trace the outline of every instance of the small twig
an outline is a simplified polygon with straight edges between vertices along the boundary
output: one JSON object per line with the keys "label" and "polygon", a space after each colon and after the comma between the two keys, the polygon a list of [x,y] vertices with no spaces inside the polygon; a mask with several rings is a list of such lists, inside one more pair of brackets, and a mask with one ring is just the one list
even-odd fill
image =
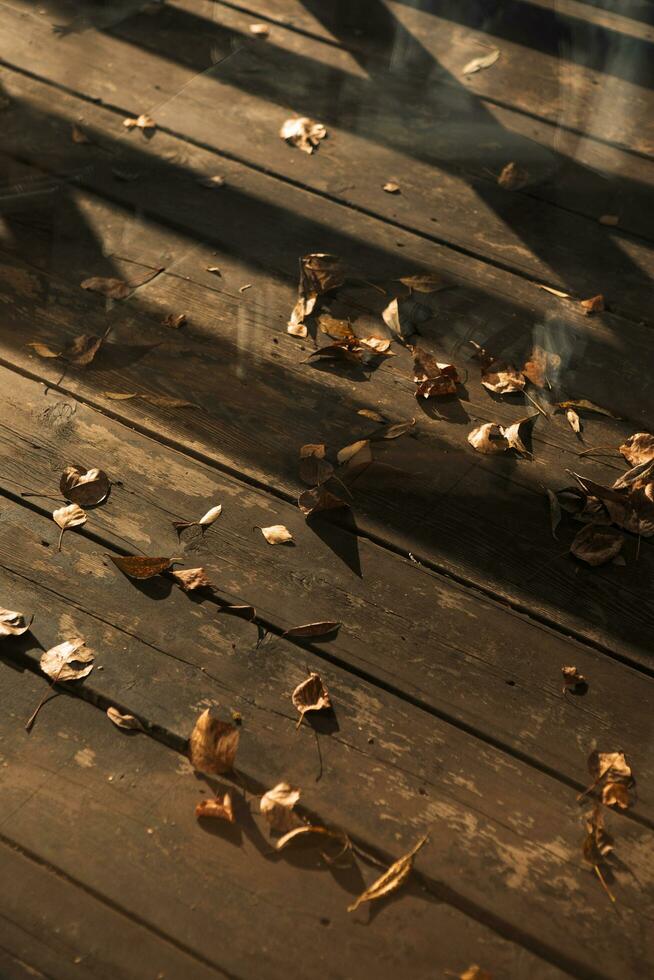
{"label": "small twig", "polygon": [[550,420],[550,417],[535,399],[526,389],[523,389],[523,393],[528,400],[532,402],[532,403],[539,413],[543,415],[546,419]]}
{"label": "small twig", "polygon": [[593,867],[605,891],[612,902],[616,904],[616,899],[609,887],[598,865],[596,863]]}

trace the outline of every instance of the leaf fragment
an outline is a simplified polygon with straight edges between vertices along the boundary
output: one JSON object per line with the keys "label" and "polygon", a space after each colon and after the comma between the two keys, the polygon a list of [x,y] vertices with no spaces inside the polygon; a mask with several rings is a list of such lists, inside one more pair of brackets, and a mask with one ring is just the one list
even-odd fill
{"label": "leaf fragment", "polygon": [[300,448],[299,476],[301,481],[311,487],[316,487],[328,481],[334,473],[334,466],[325,459],[326,448],[325,444],[306,444]]}
{"label": "leaf fragment", "polygon": [[197,720],[189,740],[189,758],[195,769],[208,773],[217,774],[222,774],[233,769],[240,736],[240,729],[231,723],[221,721],[211,709],[206,709]]}
{"label": "leaf fragment", "polygon": [[292,787],[286,782],[281,782],[273,788],[262,795],[260,802],[260,811],[272,829],[284,834],[298,826],[301,822],[293,810],[300,797],[300,790]]}
{"label": "leaf fragment", "polygon": [[126,282],[120,279],[111,277],[91,277],[83,280],[80,284],[81,288],[90,291],[99,293],[109,298],[119,300],[129,297],[134,289]]}
{"label": "leaf fragment", "polygon": [[581,301],[580,304],[585,315],[591,315],[597,312],[601,312],[605,310],[605,304],[604,297],[601,293],[591,298]]}
{"label": "leaf fragment", "polygon": [[602,214],[598,219],[599,223],[603,225],[613,227],[619,225],[619,215],[611,214]]}
{"label": "leaf fragment", "polygon": [[172,575],[184,592],[189,592],[205,588],[212,588],[212,585],[208,577],[204,568],[200,567],[188,569],[173,570]]}
{"label": "leaf fragment", "polygon": [[351,847],[349,839],[344,831],[329,829],[320,825],[303,824],[291,830],[276,841],[276,846],[277,850],[281,850],[292,841],[309,834],[313,834],[327,837],[339,841],[342,845],[344,849]]}
{"label": "leaf fragment", "polygon": [[31,627],[31,621],[26,624],[24,614],[16,611],[0,608],[0,637],[22,635]]}
{"label": "leaf fragment", "polygon": [[537,288],[539,288],[550,293],[555,296],[562,298],[570,298],[570,293],[548,286],[544,284],[537,284]]}
{"label": "leaf fragment", "polygon": [[569,409],[589,411],[607,416],[613,418],[618,418],[611,411],[607,410],[586,399],[570,399],[557,403],[556,408],[565,411]]}
{"label": "leaf fragment", "polygon": [[490,67],[496,63],[500,56],[500,50],[496,48],[490,51],[489,54],[472,59],[466,64],[462,71],[463,75],[469,75]]}
{"label": "leaf fragment", "polygon": [[138,128],[145,132],[156,128],[156,122],[151,117],[146,114],[140,114],[139,116],[134,118],[130,117],[123,120],[123,126],[128,129]]}
{"label": "leaf fragment", "polygon": [[115,707],[111,706],[107,709],[106,714],[113,724],[120,728],[127,730],[143,731],[143,727],[140,721],[134,716],[130,714],[122,714]]}
{"label": "leaf fragment", "polygon": [[604,527],[588,524],[577,533],[570,546],[570,552],[576,557],[594,567],[605,564],[615,558],[621,550],[624,542],[623,536],[617,529],[610,527]]}
{"label": "leaf fragment", "polygon": [[493,980],[493,975],[489,972],[475,964],[471,964],[463,973],[458,974],[458,980]]}
{"label": "leaf fragment", "polygon": [[[291,696],[292,702],[300,714],[297,725],[299,727],[305,714],[309,711],[316,711],[331,708],[331,701],[329,693],[324,685],[320,676],[317,672],[312,671],[307,678],[294,689]],[[332,629],[325,632],[332,632],[335,627],[341,624],[310,624],[313,626],[332,626]]]}
{"label": "leaf fragment", "polygon": [[414,856],[426,843],[429,835],[425,834],[417,842],[412,849],[395,862],[380,876],[348,907],[347,911],[355,911],[363,903],[379,899],[397,890],[407,879],[412,869]]}
{"label": "leaf fragment", "polygon": [[64,532],[66,529],[84,524],[87,520],[87,516],[83,509],[76,503],[71,504],[54,510],[52,515],[53,519],[61,530],[59,538],[57,551],[61,549],[61,544]]}
{"label": "leaf fragment", "polygon": [[607,806],[616,805],[622,809],[628,808],[631,804],[629,793],[635,782],[631,767],[627,761],[624,753],[620,751],[606,753],[595,750],[590,755],[588,761],[588,769],[594,781],[586,793],[599,789],[602,803]]}
{"label": "leaf fragment", "polygon": [[271,545],[283,544],[293,540],[293,534],[283,525],[279,524],[266,527],[259,528],[261,531],[266,541]]}
{"label": "leaf fragment", "polygon": [[78,465],[69,465],[63,472],[60,479],[60,491],[65,498],[74,503],[88,507],[98,505],[107,498],[110,488],[110,482],[106,472],[98,468],[87,469]]}
{"label": "leaf fragment", "polygon": [[204,800],[198,803],[195,808],[195,816],[199,819],[219,819],[224,820],[230,823],[234,823],[235,819],[232,802],[230,793],[226,792],[222,797],[218,796],[212,799]]}
{"label": "leaf fragment", "polygon": [[303,491],[298,498],[298,506],[307,519],[317,513],[324,511],[349,507],[349,504],[344,500],[331,492],[321,485],[309,490]]}
{"label": "leaf fragment", "polygon": [[581,431],[581,420],[577,412],[571,408],[567,408],[565,414],[566,414],[566,418],[570,427],[575,434],[579,434]]}
{"label": "leaf fragment", "polygon": [[311,638],[330,634],[336,631],[343,624],[338,621],[322,621],[320,622],[305,624],[291,628],[283,633],[281,636],[295,638]]}
{"label": "leaf fragment", "polygon": [[194,526],[205,527],[211,526],[218,518],[221,514],[222,510],[222,505],[216,505],[208,510],[201,518],[196,521],[177,521],[173,522],[175,529],[179,531],[183,528]]}
{"label": "leaf fragment", "polygon": [[89,650],[80,650],[85,644],[84,639],[78,637],[61,643],[43,653],[40,659],[40,668],[48,676],[55,681],[64,681],[81,679],[90,673],[94,665],[94,654]]}
{"label": "leaf fragment", "polygon": [[497,423],[485,423],[471,431],[468,435],[467,440],[476,451],[485,454],[495,454],[502,453],[508,450],[509,445],[504,435],[502,426]]}
{"label": "leaf fragment", "polygon": [[93,335],[82,334],[70,340],[61,351],[53,351],[46,345],[39,342],[33,342],[26,344],[40,356],[46,358],[58,358],[74,366],[83,367],[91,363],[103,344],[108,332],[100,337]]}
{"label": "leaf fragment", "polygon": [[353,443],[344,447],[337,452],[337,462],[341,465],[345,464],[352,460],[363,449],[367,446],[369,446],[370,439],[362,439],[356,441]]}
{"label": "leaf fragment", "polygon": [[561,367],[561,356],[545,349],[536,344],[522,368],[522,374],[534,385],[539,388],[551,388],[549,374],[556,375]]}
{"label": "leaf fragment", "polygon": [[600,806],[595,806],[592,812],[585,819],[586,835],[583,842],[582,849],[583,857],[593,868],[602,886],[610,899],[614,904],[616,900],[608,885],[604,876],[606,869],[606,861],[613,851],[613,840],[605,829],[603,814]]}
{"label": "leaf fragment", "polygon": [[288,143],[295,146],[308,154],[312,154],[327,135],[327,130],[323,124],[308,117],[297,117],[287,119],[282,125],[279,132],[279,136]]}
{"label": "leaf fragment", "polygon": [[110,559],[118,568],[122,572],[129,577],[138,580],[147,580],[169,569],[172,563],[171,558],[134,555],[121,556],[119,555],[109,555]]}

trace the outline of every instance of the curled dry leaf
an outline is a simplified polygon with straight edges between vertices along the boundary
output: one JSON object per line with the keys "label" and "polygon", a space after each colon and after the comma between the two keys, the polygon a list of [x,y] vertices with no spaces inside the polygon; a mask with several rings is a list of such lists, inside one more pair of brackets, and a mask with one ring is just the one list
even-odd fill
{"label": "curled dry leaf", "polygon": [[363,903],[381,898],[397,890],[408,877],[412,868],[414,856],[424,845],[428,839],[428,834],[424,834],[410,851],[395,862],[368,888],[348,907],[348,911],[354,911]]}
{"label": "curled dry leaf", "polygon": [[310,253],[300,258],[300,276],[298,290],[298,297],[287,326],[287,330],[289,334],[301,337],[307,337],[307,328],[304,322],[306,317],[310,316],[313,312],[320,296],[343,285],[346,277],[343,265],[339,257],[329,253]]}
{"label": "curled dry leaf", "polygon": [[317,513],[327,510],[346,508],[350,506],[346,501],[332,493],[323,486],[319,486],[302,492],[298,498],[298,506],[307,519]]}
{"label": "curled dry leaf", "polygon": [[589,523],[577,533],[570,546],[570,552],[576,557],[594,567],[605,564],[613,559],[618,555],[622,548],[624,540],[623,536],[617,529],[610,527],[600,527]]}
{"label": "curled dry leaf", "polygon": [[187,315],[184,313],[175,314],[170,312],[163,321],[163,324],[173,329],[178,329],[187,323]]}
{"label": "curled dry leaf", "polygon": [[31,621],[26,624],[24,614],[19,612],[5,609],[0,609],[0,637],[14,635],[23,635],[30,627]]}
{"label": "curled dry leaf", "polygon": [[142,114],[134,118],[127,118],[123,120],[123,126],[128,129],[132,129],[137,128],[143,131],[155,129],[157,124],[151,117],[146,114]]}
{"label": "curled dry leaf", "polygon": [[636,466],[649,463],[654,460],[654,435],[642,432],[630,436],[623,444],[619,446],[619,451],[632,466]]}
{"label": "curled dry leaf", "polygon": [[116,278],[92,277],[83,280],[80,285],[83,289],[98,293],[112,299],[120,300],[128,297],[137,288],[149,282],[158,275],[163,269],[159,267],[155,269],[149,269],[127,282]]}
{"label": "curled dry leaf", "polygon": [[87,521],[87,515],[77,503],[75,503],[56,509],[52,515],[54,521],[59,526],[61,530],[58,543],[58,550],[60,549],[64,531],[68,528],[82,525]]}
{"label": "curled dry leaf", "polygon": [[263,794],[260,801],[260,811],[272,829],[284,834],[301,824],[301,820],[293,813],[293,809],[300,797],[300,790],[292,788],[287,782],[281,782],[272,789]]}
{"label": "curled dry leaf", "polygon": [[81,679],[90,673],[94,665],[94,654],[88,650],[80,650],[86,642],[81,638],[74,638],[51,648],[42,655],[40,661],[41,670],[54,681],[64,681]]}
{"label": "curled dry leaf", "polygon": [[[315,672],[310,672],[309,676],[293,690],[291,698],[292,702],[300,714],[297,727],[299,727],[306,712],[331,708],[331,702],[329,694],[319,674]],[[334,628],[340,624],[311,624],[326,626],[330,625]]]}
{"label": "curled dry leaf", "polygon": [[392,194],[396,194],[400,192],[400,185],[394,181],[387,181],[383,186],[383,190],[388,193]]}
{"label": "curled dry leaf", "polygon": [[342,624],[337,621],[324,621],[315,623],[305,624],[291,628],[283,633],[282,636],[294,638],[312,638],[327,635],[336,631]]}
{"label": "curled dry leaf", "polygon": [[544,284],[537,284],[537,288],[539,288],[552,294],[560,298],[570,298],[570,293],[554,288]]}
{"label": "curled dry leaf", "polygon": [[216,189],[225,185],[225,177],[221,175],[214,175],[197,178],[197,183],[201,186],[208,189]]}
{"label": "curled dry leaf", "polygon": [[587,688],[587,683],[585,677],[577,670],[576,666],[563,666],[561,669],[563,680],[563,693],[569,691],[572,693],[579,693]]}
{"label": "curled dry leaf", "polygon": [[119,570],[129,577],[138,580],[147,580],[169,569],[172,563],[171,558],[141,556],[137,555],[119,556],[109,555],[109,557]]}
{"label": "curled dry leaf", "polygon": [[500,50],[496,48],[490,51],[489,54],[475,58],[468,62],[461,72],[465,75],[469,75],[490,67],[496,63],[500,56]]}
{"label": "curled dry leaf", "polygon": [[418,324],[430,318],[433,314],[430,308],[409,298],[400,302],[397,297],[392,299],[382,312],[382,319],[397,341],[404,343],[407,338],[418,333]]}
{"label": "curled dry leaf", "polygon": [[509,443],[505,437],[502,426],[497,423],[485,423],[471,431],[468,435],[467,439],[471,446],[478,452],[485,454],[496,454],[506,452],[509,448]]}
{"label": "curled dry leaf", "polygon": [[536,345],[523,366],[522,373],[533,385],[540,388],[551,387],[549,375],[551,374],[556,375],[561,366],[561,357]]}
{"label": "curled dry leaf", "polygon": [[189,758],[195,769],[208,773],[222,774],[233,769],[240,736],[239,728],[231,723],[221,721],[210,709],[206,709],[198,718],[189,740]]}
{"label": "curled dry leaf", "polygon": [[60,491],[65,498],[73,503],[85,506],[95,506],[104,501],[108,495],[110,488],[110,482],[108,476],[103,470],[96,468],[87,469],[77,465],[69,465],[63,472],[60,479]]}
{"label": "curled dry leaf", "polygon": [[333,318],[330,314],[324,313],[319,316],[318,321],[321,331],[333,339],[339,340],[354,337],[354,333],[351,324],[349,320]]}
{"label": "curled dry leaf", "polygon": [[591,315],[597,312],[601,312],[605,310],[605,304],[604,297],[601,293],[591,298],[581,301],[580,304],[586,316],[587,315]]}
{"label": "curled dry leaf", "polygon": [[91,363],[100,349],[107,335],[108,329],[102,337],[84,334],[76,337],[69,341],[61,351],[54,351],[44,344],[37,342],[28,343],[27,346],[31,348],[40,356],[44,358],[56,358],[78,367],[84,367]]}
{"label": "curled dry leaf", "polygon": [[271,545],[283,544],[293,540],[293,534],[283,525],[273,525],[271,526],[259,528],[261,531],[266,541]]}
{"label": "curled dry leaf", "polygon": [[308,117],[288,118],[283,124],[278,135],[284,140],[297,147],[304,152],[312,154],[318,146],[321,140],[327,136],[327,130],[323,124]]}
{"label": "curled dry leaf", "polygon": [[529,172],[514,162],[509,162],[504,166],[497,179],[498,185],[504,189],[512,191],[523,188],[527,183],[529,179]]}
{"label": "curled dry leaf", "polygon": [[178,570],[173,570],[172,574],[174,578],[185,592],[189,592],[204,588],[212,588],[211,582],[207,576],[205,569],[201,567]]}
{"label": "curled dry leaf", "polygon": [[179,521],[173,522],[174,526],[177,530],[188,527],[194,526],[207,527],[212,525],[220,515],[222,511],[222,505],[216,505],[208,510],[198,521]]}
{"label": "curled dry leaf", "polygon": [[376,357],[385,354],[392,356],[389,351],[391,341],[387,338],[368,337],[360,338],[352,334],[334,342],[334,343],[311,352],[309,358],[318,357],[325,359],[343,360],[365,365],[369,363]]}
{"label": "curled dry leaf", "polygon": [[349,462],[355,457],[364,449],[369,446],[369,439],[362,439],[342,448],[337,454],[337,461],[339,465],[343,465]]}
{"label": "curled dry leaf", "polygon": [[134,716],[130,714],[123,714],[112,706],[107,709],[106,714],[113,724],[120,728],[127,730],[143,731],[143,727],[139,720]]}
{"label": "curled dry leaf", "polygon": [[414,352],[414,381],[418,386],[415,393],[416,397],[442,397],[456,394],[459,380],[458,373],[454,365],[437,361],[435,357],[420,348],[415,347]]}
{"label": "curled dry leaf", "polygon": [[276,845],[277,850],[281,850],[285,847],[292,841],[308,835],[315,835],[325,837],[339,842],[342,846],[342,850],[349,849],[351,845],[350,841],[345,832],[341,830],[334,830],[318,825],[303,824],[294,828],[277,840]]}
{"label": "curled dry leaf", "polygon": [[571,408],[566,409],[566,418],[570,427],[575,434],[579,434],[581,431],[581,420],[577,412]]}
{"label": "curled dry leaf", "polygon": [[479,361],[481,372],[481,383],[489,390],[500,395],[519,392],[524,389],[526,382],[524,374],[513,366],[495,357],[474,341],[468,341],[475,349],[474,357]]}
{"label": "curled dry leaf", "polygon": [[231,797],[229,793],[224,793],[222,799],[218,796],[212,799],[202,801],[196,805],[195,812],[196,818],[200,819],[205,818],[225,820],[230,823],[234,823],[235,819]]}
{"label": "curled dry leaf", "polygon": [[604,753],[595,750],[588,758],[588,769],[594,781],[583,796],[597,788],[599,789],[602,803],[607,806],[615,805],[623,809],[629,808],[631,802],[629,792],[635,782],[632,771],[623,752],[614,752]]}

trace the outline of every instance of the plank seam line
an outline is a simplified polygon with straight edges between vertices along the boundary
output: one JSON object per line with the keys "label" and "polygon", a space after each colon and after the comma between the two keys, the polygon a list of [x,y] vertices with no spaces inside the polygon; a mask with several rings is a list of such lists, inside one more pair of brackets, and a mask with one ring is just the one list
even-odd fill
{"label": "plank seam line", "polygon": [[[546,285],[552,288],[560,288],[560,283],[554,283],[549,280],[537,280],[529,273],[493,257],[477,252],[471,248],[413,228],[404,223],[379,214],[373,210],[351,202],[346,202],[328,192],[307,186],[300,181],[269,168],[255,163],[223,149],[219,150],[203,141],[183,134],[159,123],[156,129],[165,134],[220,158],[225,159],[318,198],[328,201],[335,206],[370,218],[390,227],[492,267],[514,276],[534,286]],[[98,106],[124,118],[130,112],[113,103],[85,95],[70,86],[44,78],[26,68],[20,67],[0,57],[0,65],[25,77],[72,96],[87,104]],[[612,303],[612,314],[629,322],[648,326],[647,322],[621,309]],[[592,219],[586,219],[590,224]]]}
{"label": "plank seam line", "polygon": [[[41,968],[35,967],[27,962],[13,950],[9,948],[3,940],[0,944],[0,950],[4,955],[12,960],[14,964],[17,964],[29,974],[29,976],[38,980],[57,980],[53,974],[43,972]],[[13,927],[20,928],[18,924],[11,920],[6,916],[1,914],[4,921],[9,923]],[[33,940],[35,937],[25,929],[20,929]]]}
{"label": "plank seam line", "polygon": [[[583,792],[588,786],[532,757],[527,753],[515,748],[487,733],[410,693],[398,688],[393,684],[310,643],[302,645],[295,643],[291,638],[283,637],[281,628],[269,620],[256,617],[263,624],[268,632],[303,650],[308,649],[317,657],[389,694],[398,699],[504,754],[577,792]],[[139,641],[154,651],[192,668],[212,680],[225,690],[236,693],[203,667],[184,660],[80,604],[72,603],[85,615]],[[67,603],[71,603],[70,598],[49,586],[3,565],[8,573],[32,584]],[[163,737],[159,740],[178,751],[182,738],[170,729],[157,725],[146,719],[150,729],[159,731]],[[618,814],[654,832],[654,821],[629,809]],[[82,698],[97,706],[104,702],[109,706],[109,701],[106,696],[83,686],[79,691]],[[118,552],[122,550],[99,534],[80,528],[80,535],[104,547],[109,547]],[[22,501],[6,490],[0,489],[0,494],[40,516],[49,516],[35,504]],[[39,669],[26,656],[26,663],[36,676],[41,676]],[[416,774],[401,767],[394,766],[414,779]],[[343,739],[336,739],[343,744],[356,749]],[[218,606],[221,600],[216,597]]]}
{"label": "plank seam line", "polygon": [[150,923],[136,912],[124,908],[112,899],[59,868],[48,860],[42,857],[32,850],[18,843],[0,830],[0,844],[14,851],[37,866],[42,868],[77,888],[82,892],[123,917],[137,924],[164,942],[205,966],[217,972],[230,980],[244,980],[238,975],[226,970],[186,944],[174,938],[162,930]]}
{"label": "plank seam line", "polygon": [[[654,678],[654,669],[636,661],[604,644],[585,635],[579,630],[571,626],[563,627],[555,620],[525,605],[451,570],[431,559],[412,552],[413,559],[403,549],[378,535],[374,531],[362,529],[359,525],[356,535],[387,551],[391,552],[406,560],[415,562],[446,579],[453,581],[467,590],[477,593],[497,604],[548,628],[558,635],[574,639],[586,647],[593,649],[649,677]],[[26,368],[16,365],[0,356],[0,365],[20,375],[45,386],[92,408],[100,414],[136,432],[154,442],[168,447],[184,457],[189,457],[238,481],[287,503],[297,504],[297,498],[213,458],[135,420],[127,421],[116,412],[93,401],[91,397],[70,390],[59,383],[44,382],[42,377]]]}

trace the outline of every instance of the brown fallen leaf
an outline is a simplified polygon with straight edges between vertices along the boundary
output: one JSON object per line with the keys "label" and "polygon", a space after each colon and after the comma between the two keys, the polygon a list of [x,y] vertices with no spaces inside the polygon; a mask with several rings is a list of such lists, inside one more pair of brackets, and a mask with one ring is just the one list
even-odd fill
{"label": "brown fallen leaf", "polygon": [[573,408],[568,408],[565,413],[566,415],[566,419],[572,430],[575,434],[579,434],[581,431],[581,420],[579,415]]}
{"label": "brown fallen leaf", "polygon": [[580,304],[586,316],[587,315],[591,315],[597,312],[601,312],[605,310],[605,304],[604,297],[601,293],[591,298],[581,301]]}
{"label": "brown fallen leaf", "polygon": [[504,435],[503,427],[497,423],[485,423],[471,431],[467,436],[467,440],[476,451],[485,454],[496,454],[506,452],[509,448],[508,442]]}
{"label": "brown fallen leaf", "polygon": [[522,368],[522,374],[534,385],[539,388],[551,388],[551,384],[549,378],[549,374],[556,374],[559,370],[561,366],[561,359],[560,355],[544,350],[541,346],[535,345],[529,357],[526,361]]}
{"label": "brown fallen leaf", "polygon": [[633,466],[649,463],[654,460],[654,435],[648,433],[640,432],[632,435],[619,447],[619,451],[626,459]]}
{"label": "brown fallen leaf", "polygon": [[362,439],[344,447],[337,452],[337,461],[339,465],[343,465],[349,462],[360,453],[360,451],[369,445],[369,439]]}
{"label": "brown fallen leaf", "polygon": [[300,276],[298,290],[298,297],[287,326],[287,332],[293,336],[306,337],[308,332],[304,320],[313,313],[319,298],[324,294],[343,285],[346,277],[342,262],[338,256],[328,253],[310,253],[300,258]]}
{"label": "brown fallen leaf", "polygon": [[321,485],[309,490],[303,491],[298,498],[298,506],[306,518],[323,511],[350,507],[348,503],[331,492]]}
{"label": "brown fallen leaf", "polygon": [[82,128],[77,124],[73,123],[71,129],[71,139],[73,143],[83,145],[89,145],[93,142]]}
{"label": "brown fallen leaf", "polygon": [[19,612],[5,609],[0,609],[0,637],[22,635],[30,628],[32,620],[28,623],[25,622],[24,614]]}
{"label": "brown fallen leaf", "polygon": [[427,842],[429,835],[425,834],[418,841],[410,851],[395,862],[362,893],[346,910],[355,911],[363,903],[381,898],[397,890],[407,879],[412,869],[414,856]]}
{"label": "brown fallen leaf", "polygon": [[509,162],[503,168],[498,176],[497,181],[498,185],[504,189],[511,191],[523,188],[527,183],[529,179],[529,172],[514,162]]}
{"label": "brown fallen leaf", "polygon": [[299,476],[301,481],[311,487],[316,487],[330,479],[335,471],[333,465],[325,459],[326,448],[325,444],[306,444],[300,448]]}
{"label": "brown fallen leaf", "polygon": [[119,556],[115,555],[108,555],[110,559],[118,568],[122,572],[129,577],[138,580],[147,580],[169,569],[172,563],[171,558],[159,557],[152,557],[136,555]]}
{"label": "brown fallen leaf", "polygon": [[281,850],[285,847],[292,841],[307,835],[317,835],[338,841],[342,846],[342,851],[351,848],[351,843],[346,833],[341,830],[334,830],[318,825],[303,824],[291,830],[276,841],[276,849]]}
{"label": "brown fallen leaf", "polygon": [[553,539],[557,539],[557,530],[562,517],[561,506],[557,494],[550,489],[546,488],[550,512],[551,531]]}
{"label": "brown fallen leaf", "polygon": [[333,339],[340,340],[355,337],[350,321],[333,317],[329,314],[325,313],[321,313],[318,318],[318,324],[322,332]]}
{"label": "brown fallen leaf", "polygon": [[398,423],[391,423],[384,428],[376,431],[370,437],[371,441],[380,440],[392,440],[401,437],[411,430],[416,425],[416,418]]}
{"label": "brown fallen leaf", "polygon": [[293,788],[286,782],[281,782],[272,789],[263,794],[260,801],[260,811],[272,829],[284,834],[301,824],[301,822],[293,810],[300,797],[300,790]]}
{"label": "brown fallen leaf", "polygon": [[361,338],[351,335],[336,341],[329,345],[316,349],[309,354],[310,359],[316,357],[324,359],[343,360],[351,362],[357,365],[366,365],[372,362],[376,357],[384,355],[391,356],[389,349],[391,341],[387,338],[381,338],[371,337]]}
{"label": "brown fallen leaf", "polygon": [[344,464],[345,470],[349,472],[361,467],[366,467],[374,461],[369,439],[359,440],[357,444],[358,447],[356,451],[352,451],[352,446],[344,448],[351,452]]}
{"label": "brown fallen leaf", "polygon": [[414,350],[414,368],[413,380],[418,386],[415,392],[417,398],[445,397],[456,394],[459,381],[458,373],[454,365],[437,361],[435,357],[417,346]]}
{"label": "brown fallen leaf", "polygon": [[297,626],[285,631],[281,636],[295,638],[311,638],[330,634],[336,631],[342,624],[336,621],[324,621]]}
{"label": "brown fallen leaf", "polygon": [[129,400],[139,397],[137,393],[123,393],[119,392],[103,391],[102,394],[105,398],[118,401]]}
{"label": "brown fallen leaf", "polygon": [[259,529],[267,542],[271,545],[283,544],[293,540],[293,534],[283,525],[273,525],[266,527],[260,527]]}
{"label": "brown fallen leaf", "polygon": [[174,521],[173,525],[177,531],[193,526],[206,527],[211,526],[218,518],[221,514],[222,510],[222,505],[216,505],[208,510],[201,518],[196,521]]}
{"label": "brown fallen leaf", "polygon": [[151,117],[146,114],[142,114],[134,118],[127,118],[123,120],[123,126],[128,129],[132,129],[137,128],[143,131],[147,131],[155,129],[157,124]]}
{"label": "brown fallen leaf", "polygon": [[474,357],[480,362],[481,382],[488,390],[501,395],[524,391],[526,380],[524,374],[518,370],[513,365],[495,357],[474,341],[468,341],[475,349]]}
{"label": "brown fallen leaf", "polygon": [[210,266],[206,268],[206,271],[215,275],[222,278],[222,274],[220,268],[216,266]]}
{"label": "brown fallen leaf", "polygon": [[203,567],[198,567],[189,569],[173,570],[171,574],[185,592],[189,592],[205,588],[212,588],[212,585]]}
{"label": "brown fallen leaf", "polygon": [[411,305],[408,299],[402,302],[402,307],[397,297],[392,299],[382,312],[382,319],[397,341],[404,344],[407,338],[419,333],[416,318],[416,309],[420,310],[420,317],[424,320],[423,311],[427,308],[420,304]]}
{"label": "brown fallen leaf", "polygon": [[91,277],[83,280],[80,284],[82,289],[98,293],[112,299],[121,300],[130,296],[132,292],[139,287],[148,283],[162,272],[163,268],[159,267],[155,269],[149,269],[127,281],[110,277]]}
{"label": "brown fallen leaf", "polygon": [[32,348],[40,356],[46,358],[57,358],[75,366],[84,367],[92,362],[105,340],[111,328],[108,328],[104,335],[100,336],[83,334],[72,339],[59,351],[54,351],[44,344],[37,342],[28,343],[27,346]]}
{"label": "brown fallen leaf", "polygon": [[430,294],[445,288],[448,284],[438,273],[427,273],[401,277],[397,280],[414,292],[413,291],[425,294]]}
{"label": "brown fallen leaf", "polygon": [[611,901],[615,903],[616,900],[609,887],[605,877],[607,870],[606,861],[613,851],[613,840],[605,829],[602,809],[597,805],[590,814],[585,817],[586,834],[582,847],[583,857],[593,868],[601,884]]}
{"label": "brown fallen leaf", "polygon": [[369,409],[364,408],[357,411],[358,415],[371,419],[371,420],[380,423],[384,423],[388,421],[385,416],[375,410]]}
{"label": "brown fallen leaf", "polygon": [[231,723],[221,721],[210,709],[206,709],[197,720],[189,740],[189,758],[194,768],[200,771],[213,774],[222,774],[233,769],[240,736],[239,728]]}
{"label": "brown fallen leaf", "polygon": [[122,729],[129,730],[140,731],[144,730],[140,721],[134,716],[130,714],[122,714],[115,707],[111,706],[107,709],[106,714],[113,724]]}
{"label": "brown fallen leaf", "polygon": [[175,314],[173,313],[169,313],[162,322],[164,325],[174,329],[178,329],[187,323],[187,315],[184,313]]}
{"label": "brown fallen leaf", "polygon": [[572,693],[579,693],[588,686],[585,677],[577,670],[576,666],[563,666],[561,669],[563,680],[563,691],[564,695],[568,690]]}
{"label": "brown fallen leaf", "polygon": [[226,612],[251,621],[256,618],[256,608],[250,605],[246,604],[225,603],[218,612]]}
{"label": "brown fallen leaf", "polygon": [[196,182],[201,186],[208,189],[216,189],[225,185],[225,177],[221,175],[214,175],[212,176],[206,176],[198,178]]}
{"label": "brown fallen leaf", "polygon": [[297,147],[304,152],[311,154],[315,151],[321,140],[327,136],[327,130],[323,124],[308,117],[297,117],[288,119],[283,123],[278,135],[288,143]]}
{"label": "brown fallen leaf", "polygon": [[598,219],[599,223],[606,226],[617,226],[619,223],[619,216],[614,214],[603,214]]}
{"label": "brown fallen leaf", "polygon": [[624,541],[623,535],[616,529],[611,527],[601,527],[592,524],[588,524],[577,533],[570,546],[570,552],[576,557],[594,567],[601,565],[613,560],[621,551]]}
{"label": "brown fallen leaf", "polygon": [[234,823],[235,819],[232,802],[230,794],[227,792],[223,794],[222,799],[218,796],[212,799],[204,800],[196,804],[195,813],[196,818],[201,819],[207,818],[224,820],[230,823]]}
{"label": "brown fallen leaf", "polygon": [[396,194],[400,193],[400,186],[397,182],[393,181],[387,181],[383,186],[383,190],[388,193],[392,194]]}
{"label": "brown fallen leaf", "polygon": [[60,551],[64,531],[68,528],[82,525],[86,522],[87,516],[83,509],[76,503],[68,505],[54,510],[52,516],[53,519],[60,529],[60,534],[58,542],[57,550]]}
{"label": "brown fallen leaf", "polygon": [[486,55],[477,57],[468,62],[461,72],[465,75],[469,75],[490,67],[496,63],[500,56],[500,49],[494,48]]}
{"label": "brown fallen leaf", "polygon": [[270,30],[270,25],[263,23],[254,23],[249,25],[249,29],[250,33],[257,37],[266,38],[269,36]]}
{"label": "brown fallen leaf", "polygon": [[607,416],[613,418],[617,418],[614,413],[595,404],[586,399],[569,399],[560,402],[555,405],[555,409],[563,411],[567,411],[568,409],[588,411]]}
{"label": "brown fallen leaf", "polygon": [[69,465],[63,472],[60,479],[60,491],[65,498],[74,503],[88,507],[98,505],[107,498],[110,488],[110,482],[108,476],[103,470],[96,468],[87,469],[77,465]]}
{"label": "brown fallen leaf", "polygon": [[[312,671],[307,678],[294,689],[291,696],[292,702],[300,714],[297,724],[299,729],[305,714],[309,711],[314,711],[331,708],[331,702],[329,694],[318,673]],[[341,624],[311,624],[314,626],[318,625],[335,627]]]}
{"label": "brown fallen leaf", "polygon": [[86,644],[83,638],[75,638],[61,643],[43,653],[40,659],[40,668],[47,676],[56,681],[65,681],[81,679],[90,673],[94,665],[94,654],[89,650],[80,650]]}

